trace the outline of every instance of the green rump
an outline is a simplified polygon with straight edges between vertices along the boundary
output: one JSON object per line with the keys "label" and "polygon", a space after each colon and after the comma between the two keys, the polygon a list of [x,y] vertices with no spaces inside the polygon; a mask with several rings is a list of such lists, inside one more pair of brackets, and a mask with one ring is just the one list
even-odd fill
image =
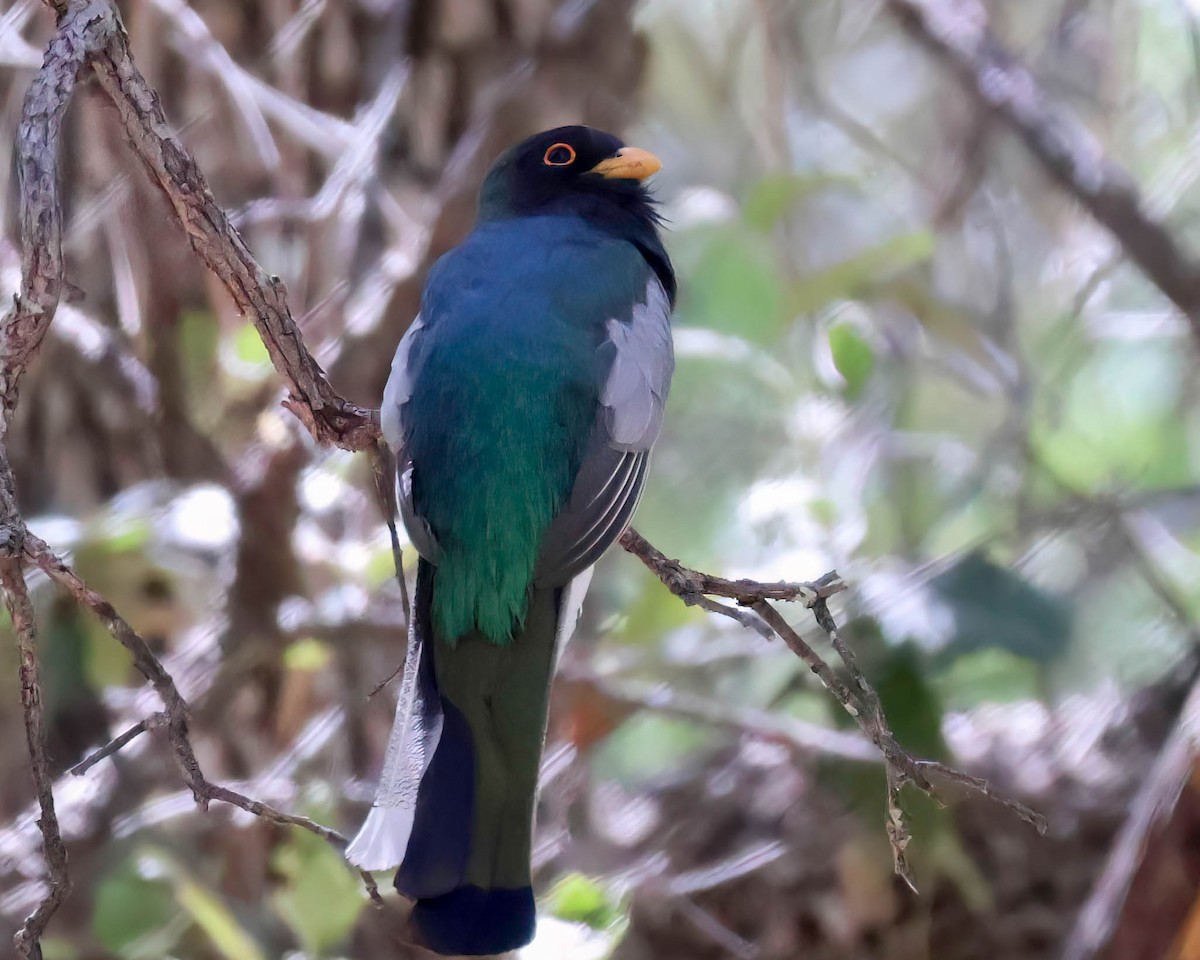
{"label": "green rump", "polygon": [[481,225],[464,244],[441,259],[432,272],[422,301],[423,343],[411,362],[419,371],[409,403],[409,451],[420,468],[414,475],[412,498],[438,545],[432,615],[436,635],[451,643],[475,630],[494,643],[507,645],[525,622],[535,565],[546,529],[568,500],[600,408],[598,390],[606,372],[598,369],[598,349],[609,319],[628,320],[632,304],[642,300],[652,270],[636,247],[573,216],[537,216],[501,220]]}

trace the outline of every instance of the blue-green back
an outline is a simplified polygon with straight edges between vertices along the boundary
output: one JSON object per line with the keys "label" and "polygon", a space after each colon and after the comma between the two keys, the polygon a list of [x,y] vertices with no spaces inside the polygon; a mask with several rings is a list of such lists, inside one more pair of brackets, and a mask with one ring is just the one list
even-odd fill
{"label": "blue-green back", "polygon": [[599,407],[599,390],[606,371],[600,369],[597,351],[609,318],[624,319],[643,296],[652,271],[637,247],[574,216],[543,216],[484,222],[462,244],[442,258],[431,271],[422,302],[423,335],[420,356],[411,360],[415,374],[409,406],[408,451],[414,463],[413,494],[416,511],[427,521],[440,548],[432,616],[438,636],[451,642],[476,628],[493,640],[504,643],[524,617],[535,562],[544,533],[566,501],[582,461]]}

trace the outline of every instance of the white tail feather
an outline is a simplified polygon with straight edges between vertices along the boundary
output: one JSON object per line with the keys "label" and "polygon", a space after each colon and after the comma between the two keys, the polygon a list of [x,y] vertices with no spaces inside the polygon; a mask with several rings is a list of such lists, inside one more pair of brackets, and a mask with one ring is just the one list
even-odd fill
{"label": "white tail feather", "polygon": [[382,871],[398,866],[403,859],[414,822],[415,809],[393,806],[373,806],[359,831],[345,851],[346,859],[361,870],[370,871]]}
{"label": "white tail feather", "polygon": [[[419,677],[422,640],[416,633],[415,626],[410,632],[396,714],[386,751],[384,764],[374,803],[364,823],[345,851],[347,860],[364,871],[379,871],[399,866],[404,857],[415,821],[417,795],[421,780],[430,765],[440,737],[443,720],[440,709],[430,710]],[[559,618],[556,656],[560,657],[576,626],[593,571],[590,567],[576,576],[564,589]]]}
{"label": "white tail feather", "polygon": [[383,870],[398,866],[406,851],[413,827],[420,783],[431,762],[441,735],[443,719],[439,703],[430,703],[420,681],[420,670],[423,641],[416,629],[417,617],[414,612],[409,632],[408,644],[395,717],[386,750],[384,763],[373,806],[363,825],[346,850],[346,857],[353,864],[363,870]]}
{"label": "white tail feather", "polygon": [[556,641],[556,664],[560,661],[566,646],[575,631],[594,570],[594,566],[585,569],[575,576],[565,587],[562,595]]}

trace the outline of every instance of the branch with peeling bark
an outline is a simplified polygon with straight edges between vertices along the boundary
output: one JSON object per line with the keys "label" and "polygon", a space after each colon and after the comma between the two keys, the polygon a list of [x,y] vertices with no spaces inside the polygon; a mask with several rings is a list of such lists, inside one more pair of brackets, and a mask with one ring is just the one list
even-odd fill
{"label": "branch with peeling bark", "polygon": [[[289,394],[284,402],[318,441],[352,451],[378,449],[378,412],[349,403],[338,394],[306,347],[290,311],[284,284],[261,268],[217,202],[193,158],[172,135],[157,96],[131,60],[127,36],[109,0],[74,0],[50,5],[59,12],[59,24],[42,67],[31,84],[19,133],[18,164],[22,186],[23,281],[21,292],[0,327],[0,443],[17,404],[19,379],[44,338],[64,285],[57,166],[62,119],[79,75],[89,67],[116,108],[126,134],[149,177],[164,191],[197,256],[220,280],[241,312],[254,323]],[[179,774],[202,809],[212,801],[226,802],[267,820],[309,829],[341,849],[346,842],[336,831],[271,807],[206,779],[189,741],[186,706],[171,677],[146,644],[115,609],[23,525],[5,450],[0,450],[0,579],[20,644],[22,693],[31,761],[39,803],[49,891],[15,939],[24,956],[40,956],[39,938],[70,887],[65,849],[58,831],[47,764],[38,671],[36,622],[24,583],[23,568],[39,567],[103,622],[162,700],[164,709],[134,725],[74,768],[80,775],[148,730],[165,729]],[[898,873],[911,883],[906,858],[909,837],[899,802],[899,791],[908,782],[931,794],[936,790],[927,774],[934,772],[986,794],[1042,830],[1042,818],[1015,801],[995,796],[983,781],[913,758],[894,739],[877,696],[829,612],[826,600],[847,588],[835,572],[810,583],[734,581],[691,570],[666,557],[632,529],[620,541],[683,601],[731,618],[765,636],[781,638],[821,680],[883,757],[888,775],[888,828]],[[811,609],[839,655],[850,683],[818,656],[772,604],[792,601]],[[373,898],[379,896],[369,876],[362,875]]]}

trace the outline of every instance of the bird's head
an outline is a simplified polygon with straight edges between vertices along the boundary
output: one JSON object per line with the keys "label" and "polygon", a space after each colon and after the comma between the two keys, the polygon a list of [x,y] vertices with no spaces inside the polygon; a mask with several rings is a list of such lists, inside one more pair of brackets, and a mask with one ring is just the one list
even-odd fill
{"label": "bird's head", "polygon": [[485,220],[544,214],[579,214],[599,224],[634,217],[650,224],[657,223],[652,199],[643,182],[661,168],[661,162],[651,152],[626,145],[616,136],[584,126],[564,126],[534,135],[508,150],[493,164],[482,186],[479,217]]}
{"label": "bird's head", "polygon": [[483,222],[531,216],[574,215],[637,246],[660,279],[673,304],[676,288],[674,273],[658,232],[660,220],[644,181],[661,168],[661,161],[649,151],[625,145],[617,136],[580,125],[559,127],[533,136],[509,149],[495,162],[486,177],[480,195],[479,219]]}

